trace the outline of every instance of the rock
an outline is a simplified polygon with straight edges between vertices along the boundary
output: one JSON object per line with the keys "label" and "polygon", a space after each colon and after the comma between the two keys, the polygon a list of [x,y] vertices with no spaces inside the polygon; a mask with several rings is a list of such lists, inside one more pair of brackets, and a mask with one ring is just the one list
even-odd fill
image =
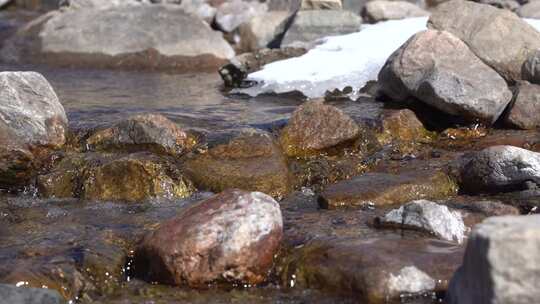
{"label": "rock", "polygon": [[217,13],[217,9],[212,5],[211,1],[201,0],[180,0],[182,1],[173,0],[171,1],[175,1],[175,4],[180,4],[180,8],[187,13],[197,16],[209,24],[213,24],[212,23]]}
{"label": "rock", "polygon": [[528,83],[529,82],[520,82],[517,87],[517,92],[515,95],[514,102],[509,108],[505,117],[505,122],[507,125],[521,129],[534,129],[540,126],[540,86]]}
{"label": "rock", "polygon": [[503,78],[477,58],[462,41],[448,32],[431,30],[427,30],[416,34],[410,39],[390,57],[380,72],[378,78],[383,92],[396,101],[404,101],[412,95],[425,103],[453,116],[462,116],[468,120],[480,120],[489,124],[494,123],[511,99],[512,95]]}
{"label": "rock", "polygon": [[523,187],[525,182],[530,181],[536,183],[540,183],[540,153],[533,152],[528,150],[512,146],[494,146],[462,157],[460,167],[460,188],[470,193],[493,192],[502,192]]}
{"label": "rock", "polygon": [[90,150],[105,151],[137,152],[148,151],[160,154],[181,155],[189,151],[196,145],[197,141],[193,136],[187,133],[174,123],[162,115],[156,114],[140,114],[118,123],[112,127],[97,131],[86,140],[87,146]]}
{"label": "rock", "polygon": [[402,19],[407,18],[429,16],[430,13],[409,2],[405,1],[376,0],[367,2],[362,12],[363,21],[364,20],[370,23],[376,23],[381,21]]}
{"label": "rock", "polygon": [[513,0],[476,0],[474,1],[482,4],[486,4],[502,9],[504,9],[515,12],[516,11],[520,8],[520,2]]}
{"label": "rock", "polygon": [[247,2],[240,0],[232,0],[224,3],[217,8],[217,12],[215,18],[215,22],[219,28],[225,32],[231,32],[237,28],[240,25],[250,20],[256,16],[262,16],[267,10],[267,4],[256,1]]}
{"label": "rock", "polygon": [[176,167],[173,161],[166,158],[148,154],[133,154],[124,156],[87,154],[68,155],[57,164],[51,172],[38,177],[37,184],[40,195],[44,197],[67,198],[71,197],[92,200],[105,200],[135,202],[153,198],[184,198],[192,194],[195,190],[191,183]]}
{"label": "rock", "polygon": [[537,288],[539,263],[536,258],[540,253],[540,214],[531,216],[509,216],[489,218],[475,227],[469,239],[462,265],[452,279],[447,298],[447,303],[454,304],[473,304],[494,303],[509,304],[532,303],[536,302],[540,294]]}
{"label": "rock", "polygon": [[293,17],[291,13],[287,11],[270,11],[263,14],[255,16],[248,21],[242,24],[238,28],[238,33],[240,37],[239,48],[243,50],[253,52],[265,47],[279,46],[276,40],[283,35],[286,29],[285,27],[280,27],[280,25]]}
{"label": "rock", "polygon": [[304,48],[296,48],[284,47],[286,48],[274,49],[270,49],[266,48],[255,51],[251,53],[245,53],[237,56],[232,59],[225,65],[219,69],[219,73],[226,87],[242,87],[249,86],[250,82],[248,81],[244,81],[248,74],[261,69],[265,65],[269,63],[293,57],[301,56],[307,52]]}
{"label": "rock", "polygon": [[430,141],[430,133],[425,128],[414,112],[408,109],[401,109],[399,110],[384,110],[380,118],[381,126],[381,130],[378,139],[383,145],[396,141],[402,144],[406,144],[410,145],[414,143]]}
{"label": "rock", "polygon": [[451,211],[448,207],[426,200],[417,200],[406,204],[397,209],[392,210],[383,217],[379,217],[377,221],[379,225],[399,228],[404,229],[417,229],[431,233],[444,240],[462,243],[465,236],[466,228],[460,213],[456,211]]}
{"label": "rock", "polygon": [[350,142],[359,136],[360,131],[358,125],[347,115],[339,109],[333,106],[324,104],[322,101],[311,101],[305,103],[294,111],[286,127],[281,131],[280,140],[281,145],[286,155],[293,157],[303,157],[320,153],[333,147]]}
{"label": "rock", "polygon": [[113,7],[122,6],[140,5],[145,2],[138,0],[56,0],[59,4],[59,6],[64,7],[68,7],[72,9],[89,9],[93,8],[102,9],[108,9]]}
{"label": "rock", "polygon": [[523,79],[535,84],[540,84],[540,50],[538,50],[531,53],[523,65],[522,69],[522,73]]}
{"label": "rock", "polygon": [[344,238],[316,239],[294,250],[285,261],[281,278],[289,287],[322,289],[332,293],[352,295],[362,303],[399,303],[403,296],[413,294],[415,295],[445,290],[449,280],[461,261],[463,252],[462,248],[453,243],[431,239],[410,239],[393,236],[378,238]]}
{"label": "rock", "polygon": [[359,31],[361,23],[361,17],[349,11],[333,10],[313,10],[311,11],[299,11],[295,16],[292,23],[287,20],[279,26],[283,28],[288,28],[281,42],[281,46],[289,46],[304,47],[308,46],[317,39],[329,36],[346,34]]}
{"label": "rock", "polygon": [[301,5],[301,0],[268,0],[267,2],[269,10],[272,11],[282,11],[295,12],[299,10]]}
{"label": "rock", "polygon": [[1,8],[11,3],[13,1],[11,0],[0,0],[0,8]]}
{"label": "rock", "polygon": [[439,30],[448,31],[465,42],[473,52],[484,62],[493,68],[507,80],[513,81],[522,79],[521,73],[522,65],[533,52],[540,48],[540,33],[512,12],[468,1],[453,0],[439,5],[428,20],[428,27]]}
{"label": "rock", "polygon": [[103,9],[78,9],[55,11],[41,17],[21,30],[6,43],[0,54],[3,59],[7,61],[56,64],[57,65],[123,68],[142,68],[188,70],[215,69],[234,56],[234,51],[218,32],[212,31],[208,24],[174,6],[152,5],[136,5],[126,9],[120,6]]}
{"label": "rock", "polygon": [[50,84],[41,74],[34,72],[0,72],[0,188],[18,185],[27,181],[41,165],[50,153],[50,150],[62,147],[65,142],[65,135],[67,127],[67,119],[64,109]]}
{"label": "rock", "polygon": [[301,3],[300,9],[303,10],[340,10],[342,9],[342,5],[341,0],[302,0]]}
{"label": "rock", "polygon": [[15,0],[10,2],[15,2],[15,6],[23,9],[30,10],[42,11],[45,10],[55,10],[59,8],[63,1],[64,2],[66,1],[64,0]]}
{"label": "rock", "polygon": [[58,304],[65,303],[65,301],[56,291],[44,288],[32,288],[20,287],[13,285],[0,284],[0,296],[2,303],[25,304]]}
{"label": "rock", "polygon": [[178,172],[169,173],[175,168],[168,168],[166,164],[162,164],[159,160],[149,156],[138,157],[137,155],[128,155],[93,167],[85,173],[84,181],[82,183],[82,198],[89,200],[141,201],[150,198],[162,197],[171,198],[182,198],[187,197],[193,193],[194,189],[190,181],[186,179]]}
{"label": "rock", "polygon": [[320,194],[319,201],[322,208],[331,209],[342,207],[354,207],[374,205],[376,207],[388,205],[396,205],[420,199],[441,199],[457,194],[457,187],[454,182],[448,175],[440,171],[430,172],[417,171],[398,175],[383,173],[368,173],[354,177],[352,179],[339,182],[329,186]]}
{"label": "rock", "polygon": [[203,201],[195,204],[181,211],[175,218],[161,224],[159,228],[145,237],[135,254],[135,267],[144,267],[143,273],[148,280],[177,285],[187,285],[191,287],[204,287],[213,282],[258,284],[264,281],[273,264],[273,259],[279,248],[283,232],[282,216],[278,203],[270,197],[260,192],[248,192],[237,190],[228,190]]}
{"label": "rock", "polygon": [[540,19],[540,1],[530,1],[517,9],[517,13],[520,17],[525,18]]}
{"label": "rock", "polygon": [[281,197],[290,192],[290,178],[286,159],[276,142],[267,133],[242,134],[227,143],[218,145],[210,149],[205,153],[196,156],[186,161],[184,166],[187,173],[194,182],[198,188],[207,189],[214,192],[220,192],[230,188],[237,188],[249,191],[259,191],[275,197]]}

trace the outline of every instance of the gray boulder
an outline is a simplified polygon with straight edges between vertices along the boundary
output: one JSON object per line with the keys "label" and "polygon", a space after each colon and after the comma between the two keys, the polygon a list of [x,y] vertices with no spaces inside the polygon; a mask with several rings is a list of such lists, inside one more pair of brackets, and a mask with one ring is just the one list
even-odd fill
{"label": "gray boulder", "polygon": [[342,9],[342,5],[341,0],[302,0],[301,3],[300,9],[303,10],[340,10]]}
{"label": "gray boulder", "polygon": [[43,157],[47,155],[48,150],[61,147],[65,142],[65,137],[67,126],[67,119],[63,107],[60,103],[52,87],[42,75],[34,72],[0,72],[0,187],[14,185],[26,181],[39,165]]}
{"label": "gray boulder", "polygon": [[475,0],[475,2],[486,4],[493,6],[497,8],[504,9],[515,12],[516,11],[520,8],[520,4],[518,1],[512,0]]}
{"label": "gray boulder", "polygon": [[397,1],[377,0],[368,2],[367,2],[362,12],[362,16],[364,20],[370,23],[374,23],[382,21],[408,18],[415,17],[429,16],[429,12],[409,2],[405,1]]}
{"label": "gray boulder", "polygon": [[221,34],[212,30],[205,22],[175,6],[151,5],[132,5],[129,9],[119,6],[103,9],[94,8],[65,10],[52,12],[40,18],[22,30],[7,42],[0,55],[6,60],[19,61],[42,62],[65,65],[104,67],[127,67],[190,70],[213,69],[221,65],[234,56],[234,52],[231,47],[223,38]]}
{"label": "gray boulder", "polygon": [[512,98],[512,94],[503,78],[498,75],[495,71],[478,59],[462,41],[453,35],[444,31],[428,30],[416,34],[394,53],[390,57],[379,73],[378,79],[382,92],[397,101],[404,101],[411,96],[448,114],[462,117],[471,121],[479,120],[488,123],[493,123],[503,111]]}
{"label": "gray boulder", "polygon": [[57,304],[66,303],[66,302],[57,291],[49,289],[35,288],[19,287],[12,285],[0,284],[0,303],[7,304]]}
{"label": "gray boulder", "polygon": [[464,41],[475,54],[484,62],[493,68],[508,80],[518,80],[522,79],[521,69],[523,64],[532,52],[540,48],[540,33],[515,14],[507,10],[503,10],[490,6],[467,1],[453,0],[439,5],[428,20],[428,27],[439,30],[447,31]]}
{"label": "gray boulder", "polygon": [[263,15],[268,9],[266,3],[261,3],[256,1],[248,2],[240,0],[232,0],[224,3],[217,8],[217,12],[215,18],[215,22],[219,28],[225,32],[232,32],[239,26],[257,16]]}
{"label": "gray boulder", "polygon": [[262,48],[276,46],[277,42],[276,39],[284,34],[286,28],[280,25],[289,20],[293,15],[287,11],[269,11],[261,15],[258,15],[252,18],[238,27],[238,33],[240,37],[239,48],[245,51],[255,51]]}
{"label": "gray boulder", "polygon": [[522,6],[517,10],[517,14],[521,17],[526,18],[540,19],[540,1],[530,1]]}
{"label": "gray boulder", "polygon": [[523,79],[536,84],[540,84],[540,50],[536,50],[530,54],[527,59],[523,65],[522,70],[522,75]]}
{"label": "gray boulder", "polygon": [[[281,46],[291,46],[304,47],[308,46],[313,42],[318,39],[329,36],[346,34],[359,31],[362,21],[360,16],[349,11],[337,10],[310,10],[306,11],[299,11],[295,16],[284,36],[281,42]],[[286,29],[290,21],[288,19],[280,26]]]}
{"label": "gray boulder", "polygon": [[433,234],[442,239],[462,243],[464,239],[466,230],[467,230],[460,213],[456,211],[452,211],[446,206],[425,200],[417,200],[406,204],[397,209],[392,210],[383,217],[379,218],[379,225],[409,229],[416,229],[425,231]]}
{"label": "gray boulder", "polygon": [[515,188],[522,187],[525,182],[531,181],[535,183],[540,183],[540,153],[533,152],[528,150],[512,146],[494,146],[471,154],[463,156],[460,160],[460,188],[470,193],[487,192],[499,192],[509,190],[514,190]]}
{"label": "gray boulder", "polygon": [[540,86],[526,82],[519,82],[517,88],[517,92],[515,95],[514,101],[509,109],[505,118],[505,123],[510,126],[522,129],[534,129],[540,126]]}
{"label": "gray boulder", "polygon": [[540,253],[540,214],[530,216],[509,216],[489,218],[475,227],[468,241],[463,264],[455,274],[450,283],[447,299],[448,304],[522,304],[537,303],[540,296],[538,285],[540,278],[540,261],[538,257]]}

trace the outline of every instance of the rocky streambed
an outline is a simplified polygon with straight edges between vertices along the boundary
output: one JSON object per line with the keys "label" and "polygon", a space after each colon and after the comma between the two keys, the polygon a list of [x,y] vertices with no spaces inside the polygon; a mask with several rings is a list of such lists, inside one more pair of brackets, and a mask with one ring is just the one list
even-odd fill
{"label": "rocky streambed", "polygon": [[[149,52],[144,44],[134,57],[110,54],[102,58],[54,50],[61,31],[77,36],[81,34],[62,26],[68,16],[82,14],[87,22],[105,17],[92,9],[55,11],[38,21],[44,43],[37,49],[24,42],[36,34],[30,26],[12,35],[22,22],[20,15],[6,22],[8,44],[29,47],[30,61],[0,65],[0,303],[177,303],[534,303],[538,297],[536,288],[539,220],[540,188],[540,132],[537,128],[537,31],[512,13],[472,2],[451,1],[440,5],[428,20],[429,29],[415,34],[388,58],[377,78],[352,97],[350,90],[328,91],[325,98],[308,99],[298,94],[251,96],[229,94],[217,73],[166,73],[161,67],[198,67],[197,59],[216,65],[230,55],[210,59],[171,56],[163,62],[168,45]],[[243,86],[248,73],[271,61],[304,54],[305,50],[283,48],[244,55],[231,61],[220,73],[227,85]],[[120,20],[138,14],[163,13],[164,23],[188,22],[194,15],[173,18],[178,8],[134,6],[112,6],[108,12]],[[104,63],[92,69],[72,67],[77,56]],[[157,69],[133,70],[139,62],[158,62]],[[295,20],[300,24],[304,15],[318,14],[308,2],[301,3],[310,7]],[[40,64],[51,59],[68,59],[60,66]],[[374,3],[368,20],[388,18],[374,14],[379,10]],[[405,5],[414,17],[428,14]],[[500,34],[513,43],[502,49]],[[87,51],[87,40],[71,45]],[[129,70],[110,70],[120,62]],[[26,51],[7,47],[23,58]],[[103,36],[92,32],[83,32],[98,40]],[[204,25],[205,36],[217,34]],[[147,30],[152,22],[136,25]],[[336,7],[336,3],[325,1],[323,6]],[[185,39],[171,36],[162,41]],[[224,32],[228,18],[220,24]],[[50,28],[59,23],[58,33]]]}

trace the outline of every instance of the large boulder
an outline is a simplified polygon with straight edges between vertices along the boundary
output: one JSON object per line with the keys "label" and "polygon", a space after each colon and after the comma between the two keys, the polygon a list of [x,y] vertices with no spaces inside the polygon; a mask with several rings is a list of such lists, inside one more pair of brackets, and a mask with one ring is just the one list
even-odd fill
{"label": "large boulder", "polygon": [[528,150],[512,146],[493,146],[471,154],[463,156],[460,162],[460,188],[470,193],[489,192],[500,192],[519,189],[523,187],[526,182],[540,183],[540,153],[533,152]]}
{"label": "large boulder", "polygon": [[522,68],[522,75],[523,79],[532,83],[536,84],[540,84],[540,50],[536,50],[529,55]]}
{"label": "large boulder", "polygon": [[517,13],[520,17],[527,18],[540,19],[540,1],[531,1],[518,8]]}
{"label": "large boulder", "polygon": [[513,127],[524,129],[534,129],[540,126],[540,86],[526,82],[520,82],[517,87],[517,92],[515,95],[514,101],[509,109],[505,118],[505,123]]}
{"label": "large boulder", "polygon": [[322,101],[311,101],[305,103],[295,110],[287,125],[281,132],[280,141],[282,148],[288,156],[299,157],[307,156],[320,153],[333,147],[352,141],[360,135],[360,131],[358,125],[347,115],[339,109],[333,106],[324,104]]}
{"label": "large boulder", "polygon": [[503,111],[512,98],[512,94],[508,88],[504,79],[472,53],[465,43],[453,35],[444,31],[428,30],[416,34],[411,38],[390,57],[380,72],[378,78],[383,92],[396,101],[404,101],[412,95],[425,103],[453,116],[461,116],[470,121],[478,120],[488,123],[493,123]]}
{"label": "large boulder", "polygon": [[303,10],[340,10],[342,9],[342,5],[341,0],[302,0],[301,2],[300,9]]}
{"label": "large boulder", "polygon": [[59,65],[128,68],[146,68],[188,70],[213,69],[221,65],[234,56],[234,52],[231,47],[223,38],[221,34],[212,30],[208,24],[174,6],[152,5],[138,5],[128,7],[116,6],[105,9],[94,8],[82,9],[70,9],[51,12],[37,19],[22,29],[6,43],[0,54],[3,59],[9,61],[38,63],[45,62]]}
{"label": "large boulder", "polygon": [[382,21],[402,19],[407,18],[428,16],[429,12],[409,2],[405,1],[376,0],[367,2],[362,12],[362,16],[364,20],[370,23],[374,23]]}
{"label": "large boulder", "polygon": [[481,4],[470,1],[453,0],[439,5],[428,20],[428,27],[439,30],[447,31],[464,41],[475,54],[484,62],[489,65],[502,75],[506,80],[518,80],[522,79],[521,69],[523,64],[531,53],[540,48],[540,33],[512,12]]}
{"label": "large boulder", "polygon": [[237,190],[228,190],[182,210],[175,218],[161,224],[159,228],[144,238],[135,254],[135,268],[141,267],[140,273],[148,280],[177,285],[188,285],[192,287],[207,287],[207,284],[214,282],[257,284],[263,282],[273,264],[274,256],[279,248],[283,233],[283,223],[279,204],[269,196],[259,192],[248,192]]}
{"label": "large boulder", "polygon": [[22,286],[8,285],[4,284],[0,284],[0,302],[6,304],[10,303],[15,304],[59,304],[67,302],[62,298],[58,292],[45,288],[29,288]]}
{"label": "large boulder", "polygon": [[337,10],[309,10],[305,11],[299,11],[295,16],[292,22],[287,19],[279,26],[286,28],[290,25],[281,42],[281,46],[308,46],[317,39],[329,36],[340,35],[346,34],[359,31],[362,21],[360,16],[349,11]]}
{"label": "large boulder", "polygon": [[328,209],[333,209],[343,207],[364,207],[373,206],[378,207],[392,205],[397,205],[420,199],[442,199],[457,194],[457,187],[454,182],[446,173],[439,171],[419,171],[399,174],[375,173],[368,173],[354,177],[349,180],[345,180],[329,186],[320,194],[319,201],[321,207]]}
{"label": "large boulder", "polygon": [[64,144],[67,126],[67,119],[64,109],[50,84],[41,74],[33,72],[0,72],[0,187],[16,185],[27,180],[38,169],[42,162],[48,155],[50,150],[59,148]]}
{"label": "large boulder", "polygon": [[205,153],[197,155],[186,161],[185,170],[198,187],[216,192],[232,188],[237,188],[250,191],[259,191],[275,197],[281,197],[290,192],[291,186],[289,173],[285,156],[273,138],[267,133],[254,132],[239,135],[229,142],[212,147]]}
{"label": "large boulder", "polygon": [[90,136],[86,141],[87,146],[89,150],[108,151],[134,152],[149,151],[161,154],[181,155],[189,151],[195,145],[197,141],[195,137],[189,134],[167,118],[158,114],[140,114],[120,122],[111,127],[97,131]]}
{"label": "large boulder", "polygon": [[448,293],[447,304],[486,304],[490,303],[507,304],[517,304],[536,303],[540,295],[537,284],[540,279],[540,262],[537,258],[540,254],[540,215],[530,216],[507,216],[490,218],[476,226],[469,239],[462,265],[452,279]]}
{"label": "large boulder", "polygon": [[262,14],[255,16],[248,21],[242,24],[238,28],[238,33],[240,37],[239,48],[246,51],[255,51],[262,48],[275,46],[277,43],[277,39],[284,34],[286,28],[281,26],[280,25],[288,20],[293,16],[289,11],[269,11]]}

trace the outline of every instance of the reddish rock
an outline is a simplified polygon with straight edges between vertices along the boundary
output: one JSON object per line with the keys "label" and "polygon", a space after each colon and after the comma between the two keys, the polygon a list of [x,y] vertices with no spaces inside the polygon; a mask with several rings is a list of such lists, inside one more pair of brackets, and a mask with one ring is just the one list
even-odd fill
{"label": "reddish rock", "polygon": [[259,192],[247,192],[239,190],[228,190],[185,209],[173,219],[163,223],[158,229],[145,237],[136,251],[135,264],[139,274],[149,280],[176,285],[188,285],[192,287],[203,287],[213,282],[222,283],[236,283],[257,284],[264,281],[273,264],[273,258],[279,248],[283,233],[283,226],[281,213],[278,203],[268,196]]}
{"label": "reddish rock", "polygon": [[307,156],[319,153],[336,146],[353,140],[359,136],[359,127],[350,117],[334,106],[324,104],[322,101],[312,101],[304,104],[297,109],[293,114],[287,125],[283,130],[280,137],[280,141],[283,149],[288,156]]}
{"label": "reddish rock", "polygon": [[514,102],[510,107],[507,115],[505,118],[505,123],[512,127],[515,127],[521,129],[534,129],[540,126],[540,85],[531,84],[526,82],[519,83],[517,93]]}

